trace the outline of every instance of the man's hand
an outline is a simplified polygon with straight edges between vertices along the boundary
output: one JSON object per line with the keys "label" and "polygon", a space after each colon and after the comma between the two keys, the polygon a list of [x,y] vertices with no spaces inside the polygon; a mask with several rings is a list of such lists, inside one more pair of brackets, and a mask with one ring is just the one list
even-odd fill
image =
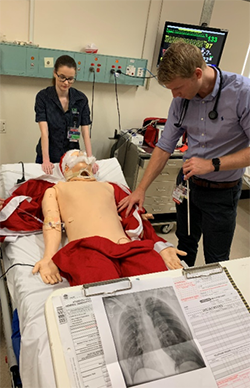
{"label": "man's hand", "polygon": [[144,191],[137,188],[135,191],[128,196],[124,198],[119,202],[117,207],[118,211],[119,212],[126,208],[127,206],[127,210],[125,216],[126,217],[128,216],[131,210],[135,203],[137,203],[139,206],[139,210],[143,211],[143,204],[145,199],[145,195]]}
{"label": "man's hand", "polygon": [[201,175],[209,173],[214,171],[214,166],[213,168],[212,160],[208,160],[201,158],[196,157],[192,157],[184,162],[183,167],[184,179],[186,180],[190,178],[191,176],[196,175]]}
{"label": "man's hand", "polygon": [[52,175],[54,166],[54,164],[49,161],[44,161],[42,165],[42,169],[46,174],[51,175]]}
{"label": "man's hand", "polygon": [[0,198],[0,211],[2,209],[4,201],[6,201],[4,199]]}
{"label": "man's hand", "polygon": [[58,268],[54,263],[52,260],[48,260],[42,259],[36,263],[32,271],[33,275],[39,272],[44,283],[49,284],[55,284],[62,281]]}
{"label": "man's hand", "polygon": [[187,254],[186,252],[179,250],[173,247],[169,247],[164,249],[159,253],[164,261],[169,270],[182,268],[184,267],[182,266],[179,257],[176,255],[178,254],[182,256],[186,256]]}

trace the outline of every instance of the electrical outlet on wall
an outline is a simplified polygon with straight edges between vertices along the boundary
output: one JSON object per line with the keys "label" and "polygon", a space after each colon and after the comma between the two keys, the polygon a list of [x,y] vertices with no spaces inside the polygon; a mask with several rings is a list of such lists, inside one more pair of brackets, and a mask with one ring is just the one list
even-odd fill
{"label": "electrical outlet on wall", "polygon": [[0,133],[6,133],[6,120],[2,120],[4,119],[0,120]]}
{"label": "electrical outlet on wall", "polygon": [[144,73],[144,68],[140,67],[138,67],[137,70],[137,77],[143,77]]}
{"label": "electrical outlet on wall", "polygon": [[54,58],[52,57],[44,57],[44,67],[47,68],[53,68],[54,66]]}

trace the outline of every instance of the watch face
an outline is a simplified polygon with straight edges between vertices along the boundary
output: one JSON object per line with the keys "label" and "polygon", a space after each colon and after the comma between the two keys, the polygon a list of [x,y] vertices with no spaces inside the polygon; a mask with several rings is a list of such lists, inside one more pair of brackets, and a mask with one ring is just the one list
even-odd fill
{"label": "watch face", "polygon": [[213,160],[212,158],[212,163],[214,167],[214,171],[219,171],[220,163],[220,159],[218,158],[214,158]]}

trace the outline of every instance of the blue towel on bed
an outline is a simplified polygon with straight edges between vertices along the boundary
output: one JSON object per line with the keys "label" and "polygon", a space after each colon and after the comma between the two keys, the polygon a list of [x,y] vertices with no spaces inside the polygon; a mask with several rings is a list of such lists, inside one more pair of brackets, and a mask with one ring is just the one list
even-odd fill
{"label": "blue towel on bed", "polygon": [[12,324],[12,337],[11,335],[13,349],[15,354],[18,366],[19,366],[20,345],[21,339],[21,338],[19,326],[19,322],[17,310],[16,308],[13,313]]}

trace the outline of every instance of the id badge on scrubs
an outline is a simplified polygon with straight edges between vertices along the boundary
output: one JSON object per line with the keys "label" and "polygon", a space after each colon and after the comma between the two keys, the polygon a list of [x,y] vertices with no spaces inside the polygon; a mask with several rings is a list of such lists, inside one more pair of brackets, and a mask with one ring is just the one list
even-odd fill
{"label": "id badge on scrubs", "polygon": [[73,127],[75,128],[70,128],[68,129],[67,138],[68,138],[70,142],[79,142],[80,138],[80,133],[78,129],[78,128]]}
{"label": "id badge on scrubs", "polygon": [[187,187],[185,186],[182,183],[180,184],[174,188],[172,196],[173,200],[174,201],[178,204],[181,204],[185,198],[186,200],[187,198]]}

